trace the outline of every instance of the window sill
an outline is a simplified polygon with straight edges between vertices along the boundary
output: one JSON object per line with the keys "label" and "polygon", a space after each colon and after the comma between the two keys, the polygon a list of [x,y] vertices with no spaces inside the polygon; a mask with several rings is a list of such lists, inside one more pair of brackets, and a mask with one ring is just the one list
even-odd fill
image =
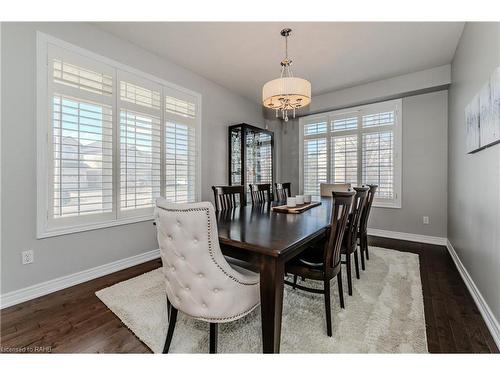
{"label": "window sill", "polygon": [[137,217],[122,218],[115,220],[81,225],[69,226],[54,228],[42,228],[37,231],[37,239],[41,239],[76,233],[100,229],[110,228],[112,227],[136,223],[153,220],[154,218],[153,214]]}

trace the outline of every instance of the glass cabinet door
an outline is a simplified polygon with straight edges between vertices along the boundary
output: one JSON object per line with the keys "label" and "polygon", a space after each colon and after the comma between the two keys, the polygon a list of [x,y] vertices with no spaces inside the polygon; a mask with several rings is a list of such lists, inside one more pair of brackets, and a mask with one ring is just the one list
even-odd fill
{"label": "glass cabinet door", "polygon": [[229,185],[240,185],[243,183],[242,178],[242,150],[241,145],[242,135],[242,131],[241,127],[237,127],[230,130],[230,135],[229,133],[230,141],[230,172]]}
{"label": "glass cabinet door", "polygon": [[273,149],[273,132],[246,124],[234,125],[229,127],[229,181],[230,185],[243,185],[247,194],[247,201],[250,199],[249,194],[249,184],[273,183],[273,170],[274,166]]}

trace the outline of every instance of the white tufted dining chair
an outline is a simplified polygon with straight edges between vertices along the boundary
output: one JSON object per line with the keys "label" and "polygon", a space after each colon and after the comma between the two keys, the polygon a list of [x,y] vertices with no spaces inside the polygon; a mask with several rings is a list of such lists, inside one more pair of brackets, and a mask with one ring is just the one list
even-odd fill
{"label": "white tufted dining chair", "polygon": [[210,353],[216,353],[218,323],[234,321],[248,314],[259,305],[260,300],[259,275],[235,265],[230,265],[224,257],[219,246],[217,226],[213,205],[209,202],[178,204],[168,202],[160,197],[156,203],[155,218],[169,308],[169,326],[163,352],[168,353],[176,322],[178,310],[196,319],[210,323]]}

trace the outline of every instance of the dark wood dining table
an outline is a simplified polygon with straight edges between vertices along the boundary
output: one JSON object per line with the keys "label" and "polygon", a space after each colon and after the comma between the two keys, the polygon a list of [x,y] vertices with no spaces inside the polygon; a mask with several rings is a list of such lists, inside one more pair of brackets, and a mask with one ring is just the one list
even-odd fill
{"label": "dark wood dining table", "polygon": [[218,234],[222,250],[225,255],[245,261],[252,265],[260,274],[260,288],[263,353],[280,353],[281,324],[283,300],[285,263],[303,251],[313,243],[324,237],[330,221],[331,209],[331,197],[313,197],[313,201],[321,201],[321,205],[312,208],[300,214],[278,213],[271,210],[273,206],[280,205],[284,202],[273,202],[253,206],[249,205],[217,212]]}

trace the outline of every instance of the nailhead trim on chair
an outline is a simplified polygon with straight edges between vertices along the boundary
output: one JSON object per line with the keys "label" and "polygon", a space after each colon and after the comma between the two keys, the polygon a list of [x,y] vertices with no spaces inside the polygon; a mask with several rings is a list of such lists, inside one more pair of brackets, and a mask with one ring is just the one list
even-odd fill
{"label": "nailhead trim on chair", "polygon": [[220,318],[211,317],[197,316],[193,316],[186,314],[184,315],[187,315],[193,318],[209,322],[216,322],[214,321],[221,322],[228,322],[233,321],[245,316],[252,311],[258,306],[259,306],[260,302],[259,302],[247,310],[239,314],[228,317]]}

